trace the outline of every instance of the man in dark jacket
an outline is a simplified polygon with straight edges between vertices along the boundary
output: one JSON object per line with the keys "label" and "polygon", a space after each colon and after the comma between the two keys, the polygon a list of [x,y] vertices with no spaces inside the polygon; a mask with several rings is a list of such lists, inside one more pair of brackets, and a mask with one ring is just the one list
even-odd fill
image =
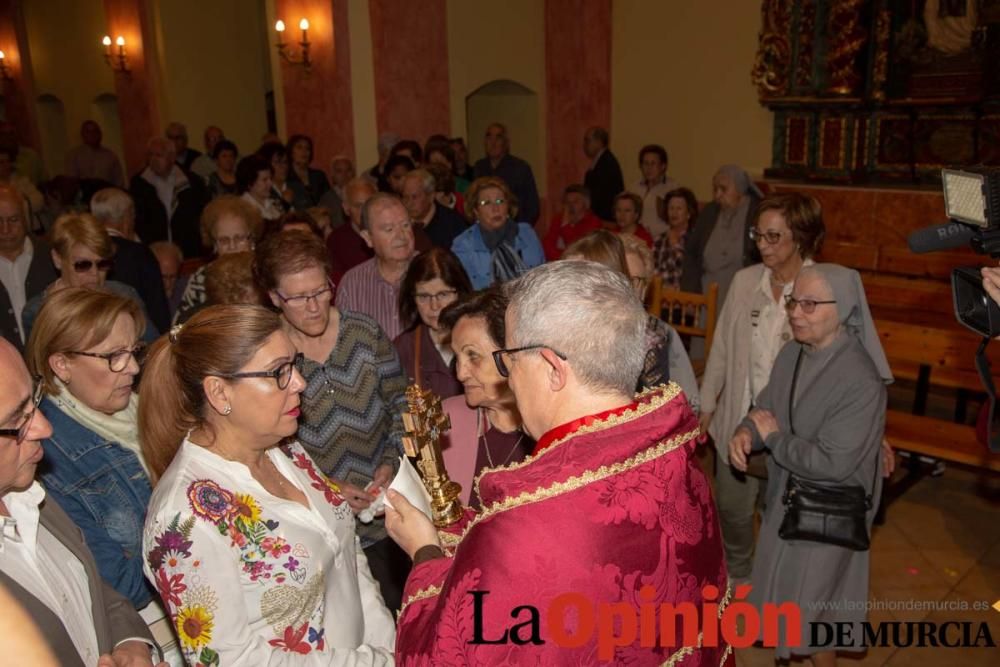
{"label": "man in dark jacket", "polygon": [[158,262],[148,246],[134,240],[135,206],[129,194],[117,188],[107,188],[97,191],[90,201],[90,209],[95,218],[106,227],[116,247],[113,269],[109,277],[133,287],[139,294],[153,323],[158,331],[165,332],[170,328],[170,316],[166,295],[163,289],[162,277]]}
{"label": "man in dark jacket", "polygon": [[509,138],[506,127],[499,123],[493,123],[487,129],[485,140],[486,157],[477,161],[474,168],[475,178],[495,176],[504,180],[517,199],[517,221],[534,224],[540,215],[540,204],[536,185],[530,165],[525,161],[510,154]]}
{"label": "man in dark jacket", "polygon": [[136,212],[136,233],[146,245],[163,239],[176,243],[183,251],[186,259],[203,256],[200,228],[200,216],[207,199],[207,191],[203,181],[197,176],[185,171],[175,164],[175,151],[173,143],[164,137],[154,137],[148,143],[148,166],[132,178],[129,189],[134,201]]}
{"label": "man in dark jacket", "polygon": [[584,154],[592,160],[584,179],[584,185],[590,193],[592,210],[602,221],[614,221],[613,204],[614,198],[624,190],[623,174],[618,161],[609,148],[609,136],[606,129],[599,127],[591,127],[586,131],[583,143]]}
{"label": "man in dark jacket", "polygon": [[21,312],[28,301],[43,291],[57,277],[51,258],[50,247],[39,239],[28,238],[27,227],[28,220],[26,202],[18,191],[8,186],[0,186],[0,337],[6,339],[19,351],[23,351],[26,342],[21,321]]}
{"label": "man in dark jacket", "polygon": [[[455,238],[467,229],[468,225],[466,219],[453,210],[441,205],[435,201],[436,182],[433,175],[428,170],[418,169],[406,174],[403,179],[402,199],[415,229],[422,230],[429,246],[435,246],[449,250]],[[421,247],[418,242],[418,251],[423,252],[430,247]]]}

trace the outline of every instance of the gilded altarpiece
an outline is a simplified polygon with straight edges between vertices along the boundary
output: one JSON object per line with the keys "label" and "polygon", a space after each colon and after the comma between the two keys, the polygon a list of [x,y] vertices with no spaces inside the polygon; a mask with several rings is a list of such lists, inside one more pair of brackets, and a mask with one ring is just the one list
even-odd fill
{"label": "gilded altarpiece", "polygon": [[978,164],[1000,165],[1000,0],[764,0],[758,50],[752,73],[761,103],[774,112],[773,158],[768,177],[819,182],[863,184],[891,183],[916,185],[937,183],[941,167]]}

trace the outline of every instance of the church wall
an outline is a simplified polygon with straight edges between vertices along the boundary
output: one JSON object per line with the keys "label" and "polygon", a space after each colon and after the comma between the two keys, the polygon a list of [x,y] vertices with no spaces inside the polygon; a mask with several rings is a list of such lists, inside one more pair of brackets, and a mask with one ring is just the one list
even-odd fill
{"label": "church wall", "polygon": [[669,175],[694,190],[700,201],[711,197],[711,177],[720,164],[738,163],[758,179],[771,160],[771,114],[759,104],[750,77],[761,23],[759,2],[690,2],[683,0],[615,0],[612,4],[612,147],[622,164],[626,185],[632,188],[639,178],[638,151],[647,142],[664,144],[670,157]]}

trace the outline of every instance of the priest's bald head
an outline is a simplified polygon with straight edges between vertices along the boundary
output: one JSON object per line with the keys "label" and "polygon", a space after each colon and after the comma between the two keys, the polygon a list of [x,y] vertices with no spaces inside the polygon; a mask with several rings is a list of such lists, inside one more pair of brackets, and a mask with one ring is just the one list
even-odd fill
{"label": "priest's bald head", "polygon": [[506,371],[526,429],[536,440],[556,426],[631,403],[645,357],[647,315],[625,276],[595,262],[568,260],[538,266],[508,286],[511,302],[506,313],[506,349],[494,354],[501,375]]}

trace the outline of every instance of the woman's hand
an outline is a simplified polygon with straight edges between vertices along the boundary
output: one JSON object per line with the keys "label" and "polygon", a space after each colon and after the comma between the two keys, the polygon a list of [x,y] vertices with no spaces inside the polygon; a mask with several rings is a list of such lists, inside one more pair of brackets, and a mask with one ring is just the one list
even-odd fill
{"label": "woman's hand", "polygon": [[426,546],[440,546],[437,529],[426,515],[410,503],[404,496],[391,488],[387,493],[387,498],[392,507],[386,506],[385,515],[385,525],[389,535],[412,559],[418,550]]}
{"label": "woman's hand", "polygon": [[983,280],[983,286],[985,290],[996,303],[1000,304],[1000,267],[982,267],[981,272]]}
{"label": "woman's hand", "polygon": [[758,409],[750,410],[748,417],[754,422],[761,440],[765,440],[771,434],[778,431],[779,427],[775,417],[770,411]]}
{"label": "woman's hand", "polygon": [[351,509],[356,513],[368,507],[371,503],[373,499],[372,495],[361,488],[348,482],[341,480],[333,480],[335,484],[339,487],[341,493],[344,497]]}
{"label": "woman's hand", "polygon": [[709,429],[714,413],[713,412],[704,412],[699,417],[699,426],[702,434],[707,436]]}
{"label": "woman's hand", "polygon": [[746,472],[747,468],[747,458],[751,452],[752,442],[752,436],[749,430],[745,427],[741,426],[735,432],[729,443],[729,461],[731,466],[742,472]]}
{"label": "woman's hand", "polygon": [[883,438],[881,446],[881,450],[883,473],[883,477],[887,478],[891,476],[895,469],[896,463],[894,452],[890,444],[886,438]]}

